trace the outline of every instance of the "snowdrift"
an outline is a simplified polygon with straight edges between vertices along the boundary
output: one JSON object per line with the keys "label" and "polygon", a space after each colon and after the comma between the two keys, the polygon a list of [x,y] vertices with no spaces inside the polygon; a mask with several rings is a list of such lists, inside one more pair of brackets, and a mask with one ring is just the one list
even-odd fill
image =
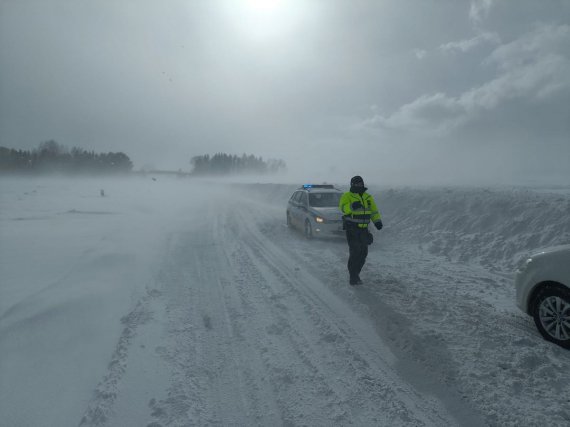
{"label": "snowdrift", "polygon": [[[463,188],[385,188],[376,189],[370,186],[369,192],[374,195],[382,215],[385,228],[383,232],[398,235],[419,243],[432,253],[444,256],[454,261],[478,263],[491,270],[511,272],[521,257],[543,247],[570,243],[570,191],[551,192],[520,188],[515,189]],[[246,184],[240,186],[248,195],[282,207],[284,212],[288,198],[298,186],[273,184]]]}
{"label": "snowdrift", "polygon": [[570,243],[570,195],[546,193],[525,190],[456,189],[403,190],[392,189],[379,194],[380,205],[390,233],[403,233],[424,245],[432,253],[443,255],[453,260],[463,262],[477,262],[490,269],[512,271],[520,257],[541,247]]}

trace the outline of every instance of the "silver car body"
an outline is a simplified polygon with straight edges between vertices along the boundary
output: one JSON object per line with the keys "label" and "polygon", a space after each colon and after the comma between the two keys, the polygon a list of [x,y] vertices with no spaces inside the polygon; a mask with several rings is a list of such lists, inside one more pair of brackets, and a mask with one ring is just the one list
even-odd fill
{"label": "silver car body", "polygon": [[307,184],[295,191],[289,200],[286,211],[288,224],[305,232],[307,224],[309,224],[311,235],[306,237],[327,237],[344,236],[342,225],[342,214],[338,207],[338,203],[342,194],[340,190],[331,185],[311,185]]}
{"label": "silver car body", "polygon": [[530,314],[530,308],[533,297],[540,288],[542,284],[555,282],[566,287],[570,288],[570,245],[564,245],[545,249],[521,260],[515,274],[516,300],[517,306],[525,313]]}

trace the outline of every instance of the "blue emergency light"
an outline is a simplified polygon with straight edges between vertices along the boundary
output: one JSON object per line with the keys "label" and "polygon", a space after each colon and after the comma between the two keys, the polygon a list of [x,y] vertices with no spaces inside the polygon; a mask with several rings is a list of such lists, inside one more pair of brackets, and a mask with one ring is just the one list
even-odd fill
{"label": "blue emergency light", "polygon": [[334,185],[330,184],[304,184],[303,187],[305,189],[317,188],[334,189]]}

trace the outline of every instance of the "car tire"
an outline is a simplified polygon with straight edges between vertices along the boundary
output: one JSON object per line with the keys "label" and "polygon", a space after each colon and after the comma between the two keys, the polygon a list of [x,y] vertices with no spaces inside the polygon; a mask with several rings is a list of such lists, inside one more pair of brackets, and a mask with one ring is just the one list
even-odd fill
{"label": "car tire", "polygon": [[304,230],[304,234],[307,239],[312,239],[313,237],[312,227],[310,222],[309,220],[305,220]]}
{"label": "car tire", "polygon": [[286,219],[286,221],[287,227],[292,228],[292,226],[290,214],[291,213],[287,212]]}
{"label": "car tire", "polygon": [[570,349],[570,289],[557,285],[547,285],[538,291],[533,301],[531,313],[539,331],[544,338],[564,348]]}

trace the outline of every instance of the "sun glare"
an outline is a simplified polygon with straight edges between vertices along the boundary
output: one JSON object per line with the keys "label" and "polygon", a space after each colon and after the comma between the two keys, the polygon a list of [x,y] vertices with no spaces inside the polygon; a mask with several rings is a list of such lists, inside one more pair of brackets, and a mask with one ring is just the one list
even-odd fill
{"label": "sun glare", "polygon": [[297,22],[299,17],[298,2],[293,0],[231,0],[227,2],[228,10],[232,24],[245,36],[257,41],[261,41],[268,40],[283,36],[290,32]]}
{"label": "sun glare", "polygon": [[269,11],[277,8],[281,6],[284,0],[246,0],[246,5],[254,10],[261,11]]}

